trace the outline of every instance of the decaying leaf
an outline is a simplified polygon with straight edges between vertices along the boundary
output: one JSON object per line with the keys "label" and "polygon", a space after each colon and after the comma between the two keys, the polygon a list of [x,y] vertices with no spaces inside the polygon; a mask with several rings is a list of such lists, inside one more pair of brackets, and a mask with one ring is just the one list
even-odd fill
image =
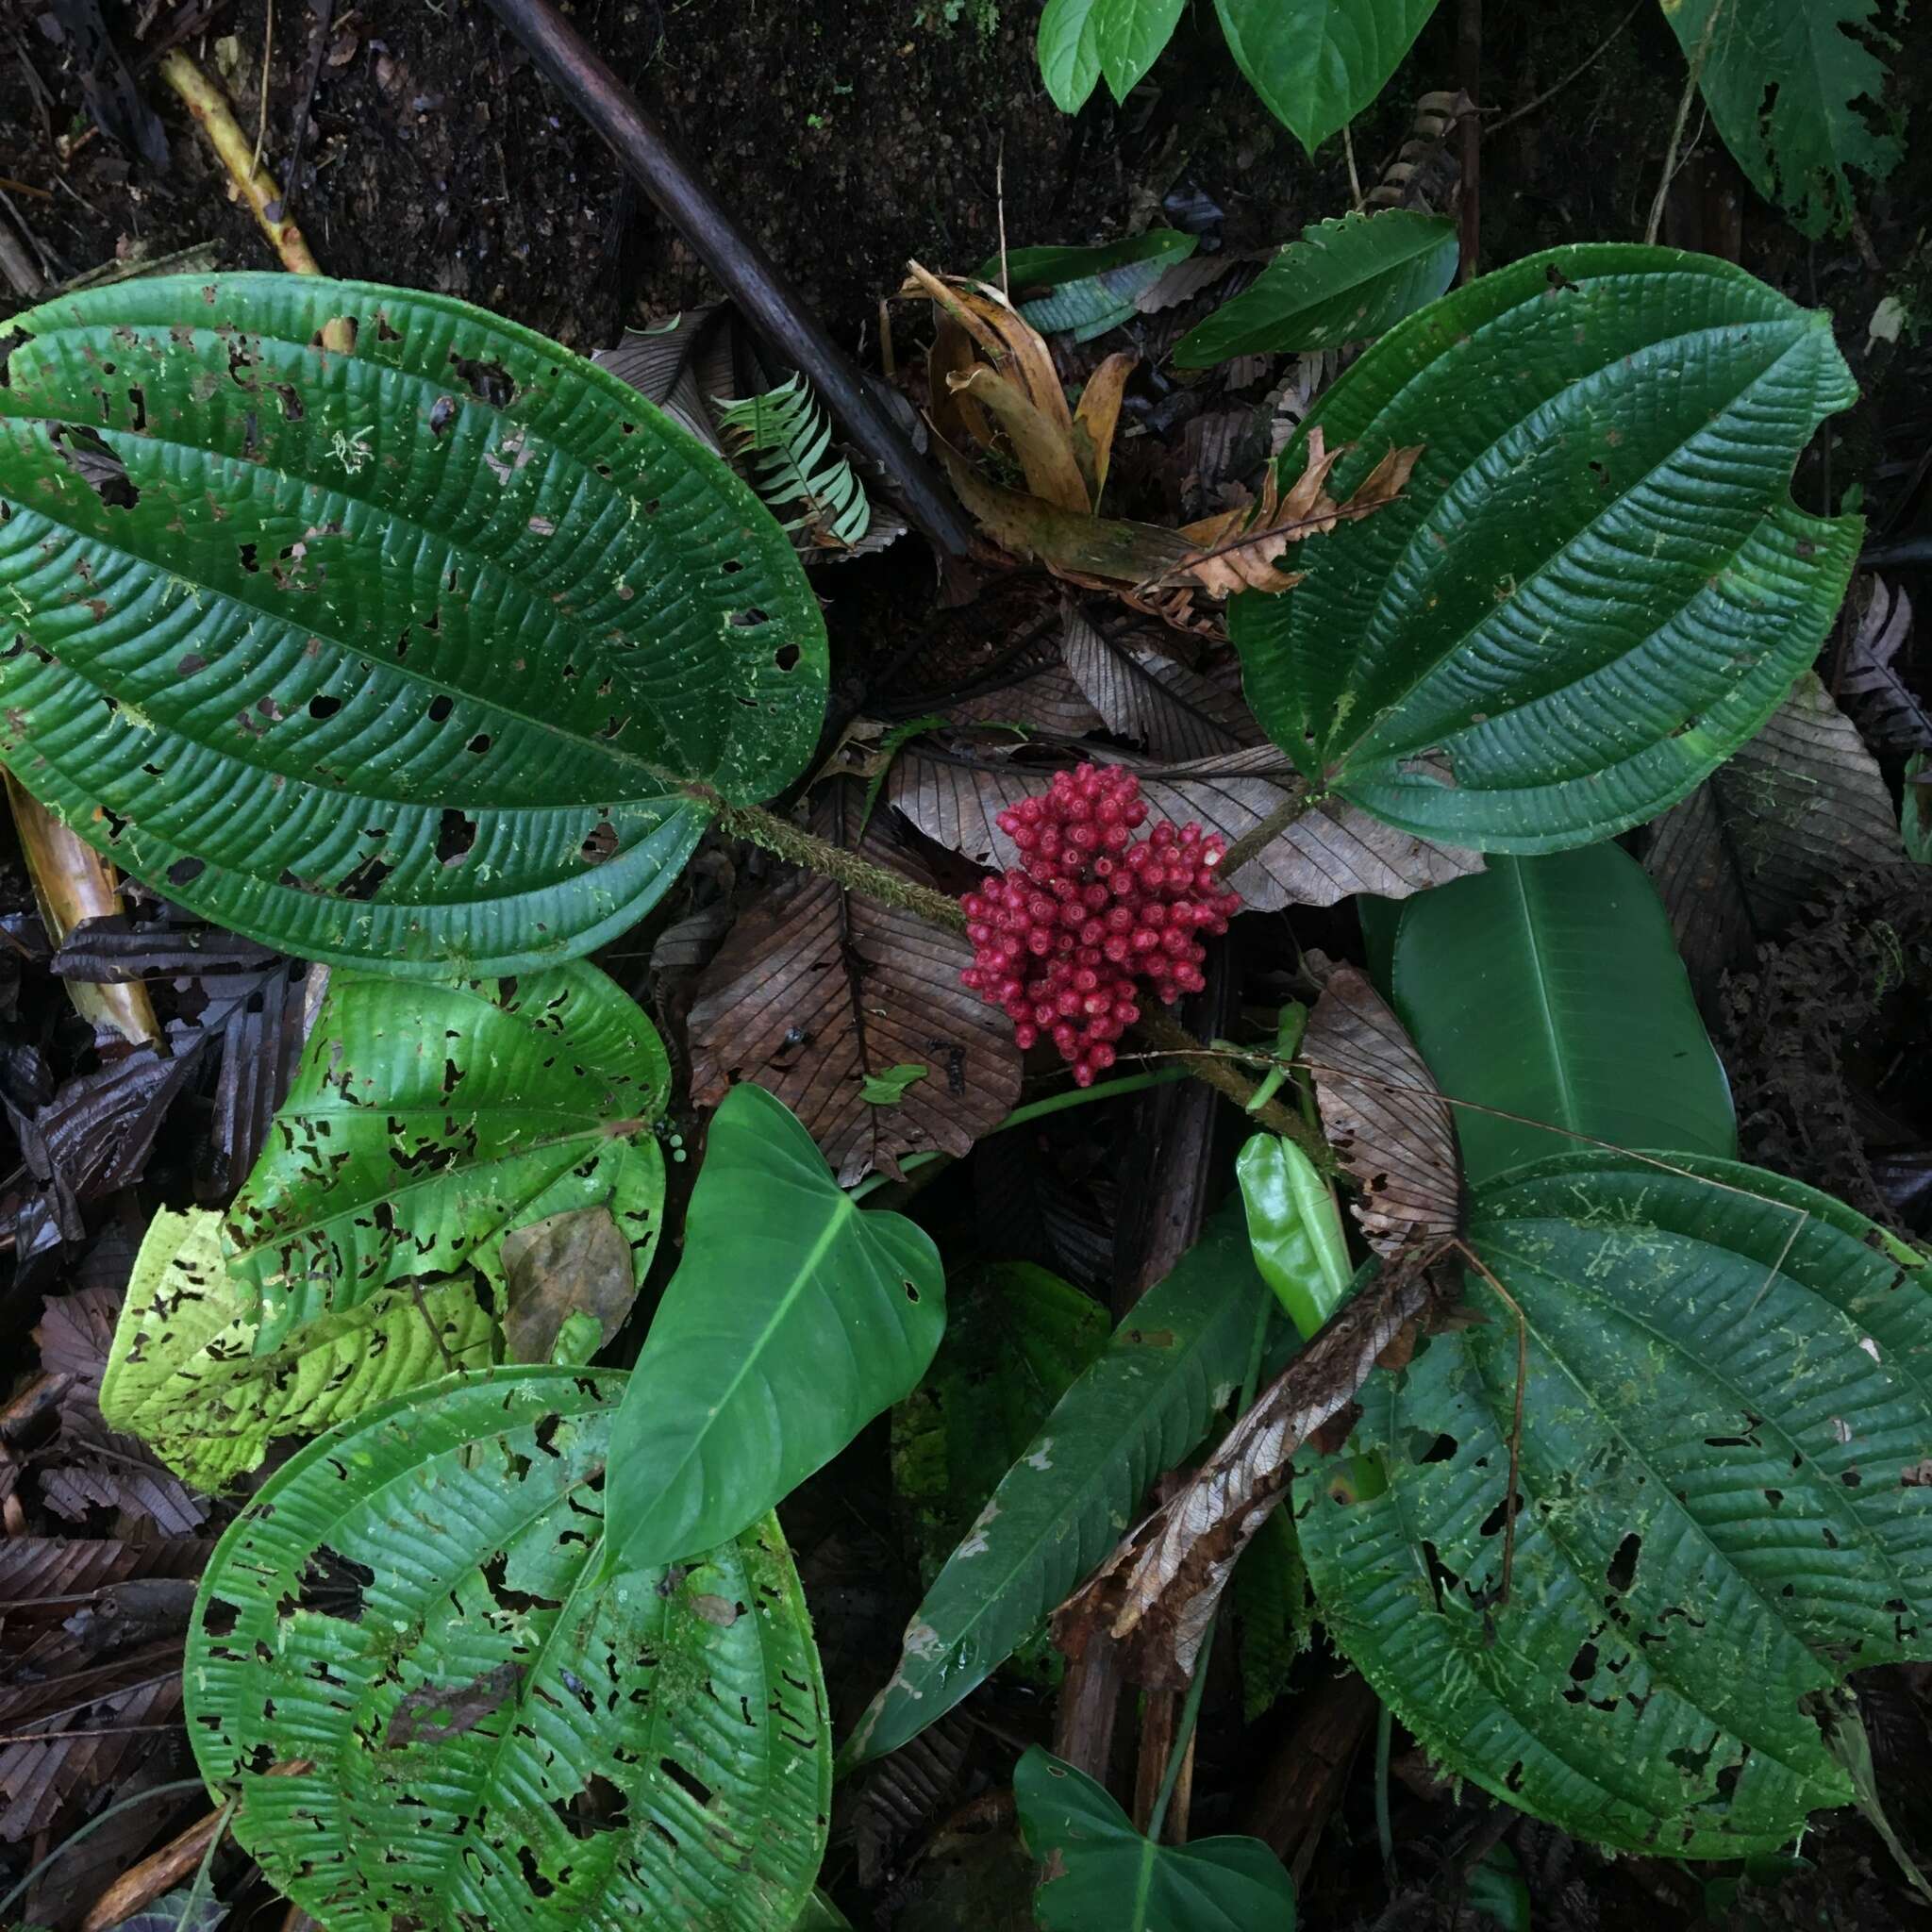
{"label": "decaying leaf", "polygon": [[1361,1189],[1351,1208],[1372,1247],[1387,1258],[1428,1250],[1457,1233],[1461,1217],[1460,1166],[1452,1112],[1405,1029],[1361,971],[1348,964],[1334,968],[1311,1014],[1302,1051],[1313,1074],[1324,1128],[1341,1161]]}
{"label": "decaying leaf", "polygon": [[505,1238],[502,1254],[508,1295],[503,1324],[507,1359],[538,1364],[551,1359],[553,1347],[567,1318],[579,1312],[596,1320],[603,1344],[611,1341],[636,1300],[639,1286],[633,1252],[607,1207],[565,1210],[517,1228]]}
{"label": "decaying leaf", "polygon": [[1834,689],[1866,738],[1881,750],[1907,752],[1932,747],[1932,713],[1902,675],[1896,660],[1912,629],[1912,604],[1905,591],[1870,575],[1856,584],[1851,608],[1857,621],[1846,642]]}
{"label": "decaying leaf", "polygon": [[1141,746],[1153,758],[1181,760],[1209,758],[1266,741],[1239,694],[1238,680],[1222,684],[1173,658],[1150,625],[1130,619],[1109,622],[1102,608],[1091,611],[1068,603],[1060,641],[1065,668],[1107,729]]}
{"label": "decaying leaf", "polygon": [[1707,1003],[1724,971],[1745,960],[1756,942],[1785,931],[1807,906],[1828,891],[1847,874],[1897,860],[1901,850],[1899,828],[1879,764],[1815,675],[1807,673],[1760,732],[1692,793],[1656,823],[1644,862],[1664,904],[1692,984]]}
{"label": "decaying leaf", "polygon": [[[782,1099],[805,1124],[847,1186],[875,1167],[890,1173],[902,1154],[937,1148],[959,1156],[1012,1108],[1020,1091],[1020,1057],[1005,1017],[958,983],[972,954],[966,942],[910,913],[861,896],[816,875],[788,871],[744,913],[704,975],[690,1018],[693,1102],[714,1105],[737,1079],[754,1079]],[[862,789],[848,779],[822,787],[813,829],[837,843],[853,843],[869,858],[927,884],[918,861],[885,814],[874,814],[856,838]],[[865,1081],[916,1064],[927,1074],[907,1086],[896,1105],[874,1106],[863,1097]]]}
{"label": "decaying leaf", "polygon": [[1186,584],[1224,597],[1250,590],[1273,595],[1292,588],[1305,574],[1282,570],[1279,563],[1290,545],[1332,530],[1339,522],[1363,517],[1396,500],[1423,452],[1421,444],[1389,452],[1344,503],[1326,493],[1326,477],[1352,445],[1327,451],[1319,425],[1308,434],[1307,465],[1300,478],[1283,492],[1273,466],[1265,473],[1259,504],[1240,507],[1184,527],[1180,534],[1190,546],[1186,555],[1155,580],[1157,588]]}
{"label": "decaying leaf", "polygon": [[1431,1293],[1418,1255],[1389,1266],[1352,1299],[1263,1393],[1178,1492],[1137,1525],[1103,1569],[1054,1616],[1054,1639],[1069,1656],[1078,1657],[1096,1631],[1104,1630],[1123,1646],[1122,1662],[1130,1679],[1152,1687],[1176,1689],[1189,1681],[1205,1634],[1237,1559],[1280,1499],[1289,1482],[1293,1457],[1313,1432],[1347,1407],[1390,1343],[1425,1307]]}

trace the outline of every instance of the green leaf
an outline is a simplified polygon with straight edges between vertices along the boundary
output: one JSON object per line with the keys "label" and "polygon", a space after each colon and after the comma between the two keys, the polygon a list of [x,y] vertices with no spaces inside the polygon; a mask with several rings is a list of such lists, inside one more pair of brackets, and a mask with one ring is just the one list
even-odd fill
{"label": "green leaf", "polygon": [[[1076,341],[1086,341],[1130,318],[1136,311],[1136,299],[1172,267],[1193,254],[1199,238],[1177,229],[1150,229],[1114,243],[1096,247],[1040,247],[1012,251],[1004,262],[1008,284],[1016,293],[1031,288],[1047,291],[1016,304],[1023,318],[1040,332],[1073,331]],[[976,275],[983,281],[998,281],[1003,267],[997,255],[981,265]]]}
{"label": "green leaf", "polygon": [[969,1532],[973,1521],[1009,1469],[1025,1454],[1052,1409],[1107,1342],[1109,1325],[1102,1305],[1046,1270],[1023,1261],[987,1264],[963,1282],[948,1282],[948,1330],[926,1377],[892,1413],[892,1465],[897,1494],[912,1512],[923,1583],[930,1583],[944,1555]]}
{"label": "green leaf", "polygon": [[382,1291],[352,1307],[296,1327],[282,1344],[266,1354],[253,1354],[257,1325],[239,1286],[222,1261],[220,1215],[201,1208],[179,1214],[162,1208],[150,1224],[135,1263],[103,1375],[99,1407],[111,1427],[138,1436],[192,1486],[212,1493],[260,1464],[272,1440],[292,1434],[310,1435],[457,1367],[488,1367],[497,1332],[466,1278],[428,1284],[420,1294]]}
{"label": "green leaf", "polygon": [[791,1928],[791,1932],[852,1932],[850,1923],[833,1902],[823,1891],[815,1890],[808,1899],[800,1915]]}
{"label": "green leaf", "polygon": [[1291,1518],[1284,1509],[1270,1512],[1237,1562],[1231,1586],[1237,1624],[1244,1722],[1255,1724],[1290,1689],[1295,1661],[1310,1642],[1315,1617],[1305,1562],[1301,1556]]}
{"label": "green leaf", "polygon": [[837,1184],[809,1136],[779,1100],[749,1082],[734,1087],[714,1113],[687,1219],[684,1257],[655,1316],[615,1426],[611,1507],[613,1549],[630,1565],[672,1561],[737,1534],[841,1450],[874,1418],[918,1385],[944,1332],[944,1274],[938,1253],[926,1233],[899,1214],[863,1210]]}
{"label": "green leaf", "polygon": [[[1613,843],[1604,843],[1558,856],[1492,859],[1488,870],[1407,902],[1395,940],[1391,978],[1393,1004],[1445,1094],[1501,1111],[1455,1108],[1466,1181],[1474,1186],[1518,1164],[1576,1148],[1575,1134],[1626,1147],[1734,1157],[1738,1139],[1728,1083],[1703,1024],[1661,905],[1641,866]],[[1528,1124],[1533,1121],[1570,1130],[1566,1137]]]}
{"label": "green leaf", "polygon": [[878,1074],[866,1075],[861,1081],[859,1098],[864,1104],[872,1106],[895,1106],[901,1103],[913,1083],[927,1076],[929,1069],[921,1063],[900,1063],[888,1068]]}
{"label": "green leaf", "polygon": [[1083,105],[1103,75],[1116,101],[1124,102],[1170,41],[1182,10],[1182,0],[1049,0],[1039,28],[1038,52],[1042,79],[1057,106],[1072,114]]}
{"label": "green leaf", "polygon": [[1001,1482],[964,1541],[952,1553],[908,1624],[896,1671],[858,1725],[844,1756],[857,1762],[895,1750],[943,1715],[991,1674],[1112,1547],[1155,1475],[1184,1458],[1202,1440],[1215,1412],[1238,1388],[1274,1304],[1255,1272],[1239,1201],[1230,1201],[1212,1217],[1200,1239],[1117,1328],[1106,1352],[1080,1374]]}
{"label": "green leaf", "polygon": [[1532,1932],[1532,1898],[1515,1856],[1507,1844],[1495,1844],[1475,1868],[1467,1874],[1464,1895],[1472,1911],[1489,1918],[1508,1932]]}
{"label": "green leaf", "polygon": [[1663,13],[1692,63],[1704,50],[1699,84],[1718,130],[1751,183],[1763,196],[1780,203],[1801,232],[1812,236],[1847,225],[1856,209],[1847,167],[1857,167],[1875,182],[1892,172],[1904,152],[1893,132],[1874,129],[1889,74],[1869,42],[1890,48],[1897,43],[1875,26],[1876,0],[1665,0]]}
{"label": "green leaf", "polygon": [[851,548],[864,540],[873,518],[867,494],[849,459],[833,447],[830,419],[801,371],[774,390],[737,400],[714,397],[719,426],[733,437],[732,454],[747,460],[756,489],[788,531],[800,535],[807,544]]}
{"label": "green leaf", "polygon": [[1284,478],[1301,475],[1310,426],[1357,448],[1335,468],[1327,488],[1343,501],[1392,447],[1424,446],[1401,499],[1296,549],[1307,579],[1289,598],[1241,595],[1229,612],[1251,703],[1266,731],[1317,781],[1413,836],[1490,851],[1541,852],[1591,842],[1650,817],[1690,791],[1761,724],[1817,651],[1840,605],[1861,534],[1857,518],[1823,521],[1797,511],[1788,496],[1791,467],[1820,421],[1857,393],[1823,311],[1805,311],[1731,264],[1659,249],[1594,243],[1539,254],[1453,292],[1384,335],[1326,394],[1282,459]]}
{"label": "green leaf", "polygon": [[1397,67],[1434,9],[1436,0],[1216,0],[1216,8],[1235,60],[1269,108],[1296,135],[1309,155],[1372,102]]}
{"label": "green leaf", "polygon": [[1262,1133],[1250,1137],[1237,1158],[1237,1172],[1255,1264],[1306,1341],[1312,1338],[1345,1297],[1354,1275],[1338,1207],[1329,1185],[1300,1147],[1277,1135]]}
{"label": "green leaf", "polygon": [[361,1416],[308,1447],[275,1474],[218,1544],[202,1584],[183,1672],[189,1735],[209,1787],[240,1795],[233,1832],[277,1889],[334,1932],[488,1924],[498,1932],[583,1932],[636,1924],[741,1932],[790,1925],[807,1900],[825,1842],[830,1765],[823,1681],[797,1576],[774,1522],[674,1571],[600,1568],[601,1491],[621,1376],[515,1367],[456,1379]]}
{"label": "green leaf", "polygon": [[1254,284],[1191,330],[1174,350],[1174,360],[1182,367],[1210,367],[1238,355],[1323,351],[1377,336],[1447,290],[1459,258],[1457,224],[1448,218],[1400,208],[1371,214],[1352,214],[1307,226],[1299,242],[1283,248]]}
{"label": "green leaf", "polygon": [[661,1042],[643,1012],[597,968],[581,963],[499,982],[407,987],[359,974],[336,974],[266,1147],[228,1216],[229,1266],[261,1296],[260,1351],[276,1347],[296,1324],[352,1307],[384,1285],[475,1267],[496,1288],[505,1285],[500,1245],[509,1230],[575,1208],[608,1207],[632,1250],[640,1281],[657,1239],[663,1196],[663,1162],[651,1128],[663,1109],[671,1075]]}
{"label": "green leaf", "polygon": [[[675,875],[708,820],[684,785],[697,781],[740,803],[767,798],[803,769],[823,723],[827,661],[822,616],[787,540],[747,487],[634,390],[551,341],[449,298],[304,275],[134,278],[23,313],[0,389],[0,579],[17,644],[0,657],[0,756],[26,787],[112,860],[208,919],[301,956],[420,977],[524,970],[582,953],[634,924]],[[359,324],[353,357],[317,347],[324,325],[346,313]]]}
{"label": "green leaf", "polygon": [[1565,1156],[1486,1187],[1474,1198],[1469,1240],[1525,1314],[1528,1337],[1513,1570],[1507,1604],[1498,1602],[1516,1381],[1517,1323],[1498,1297],[1474,1278],[1469,1291],[1485,1323],[1434,1338],[1402,1375],[1372,1377],[1353,1446],[1382,1457],[1388,1490],[1343,1506],[1326,1498],[1318,1480],[1295,1485],[1300,1540],[1330,1632],[1401,1721],[1448,1771],[1582,1839],[1680,1858],[1734,1857],[1779,1848],[1817,1807],[1848,1802],[1853,1787],[1820,1734],[1818,1695],[1870,1664],[1932,1656],[1932,1491],[1922,1480],[1932,1423],[1932,1293],[1870,1224],[1830,1198],[1754,1169],[1685,1157],[1686,1175],[1631,1158]]}
{"label": "green leaf", "polygon": [[1042,1932],[1293,1932],[1296,1893],[1288,1873],[1269,1847],[1255,1838],[1218,1836],[1177,1847],[1155,1843],[1140,1833],[1105,1787],[1034,1744],[1014,1768],[1014,1797],[1028,1849],[1048,1870],[1035,1905]]}

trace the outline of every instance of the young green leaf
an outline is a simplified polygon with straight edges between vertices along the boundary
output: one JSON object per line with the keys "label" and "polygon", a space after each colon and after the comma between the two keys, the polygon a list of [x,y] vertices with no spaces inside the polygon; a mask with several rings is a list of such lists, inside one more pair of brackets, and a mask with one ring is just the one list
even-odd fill
{"label": "young green leaf", "polygon": [[1507,1598],[1500,1596],[1517,1388],[1517,1324],[1512,1310],[1474,1276],[1468,1292],[1487,1321],[1434,1339],[1399,1377],[1380,1372],[1362,1391],[1364,1415],[1352,1444],[1384,1461],[1387,1491],[1337,1502],[1314,1480],[1295,1484],[1299,1536],[1331,1635],[1445,1770],[1583,1839],[1690,1858],[1742,1857],[1788,1842],[1814,1808],[1849,1802],[1852,1787],[1823,1739],[1813,1705],[1855,1669],[1932,1656],[1932,1491],[1923,1480],[1932,1426],[1932,1297],[1922,1264],[1839,1202],[1749,1167],[1685,1156],[1682,1172],[1591,1152],[1559,1158],[1491,1183],[1475,1196],[1468,1237],[1527,1323],[1513,1564]]}
{"label": "young green leaf", "polygon": [[102,1378],[99,1407],[109,1426],[139,1437],[192,1487],[213,1493],[259,1465],[272,1441],[291,1434],[310,1435],[456,1368],[488,1368],[493,1357],[497,1325],[479,1305],[468,1278],[429,1283],[420,1293],[385,1290],[347,1309],[297,1326],[271,1353],[254,1354],[257,1324],[222,1257],[220,1215],[198,1208],[181,1215],[162,1208],[151,1223],[137,1257]]}
{"label": "young green leaf", "polygon": [[923,1064],[900,1063],[865,1076],[860,1083],[859,1098],[867,1106],[898,1106],[913,1083],[927,1077],[930,1070]]}
{"label": "young green leaf", "polygon": [[871,504],[851,461],[833,446],[830,419],[802,373],[797,373],[774,390],[735,400],[714,396],[719,427],[727,434],[730,452],[747,464],[758,492],[788,531],[798,535],[807,547],[851,548],[863,541],[871,523]]}
{"label": "young green leaf", "polygon": [[[421,977],[525,970],[579,954],[633,924],[675,877],[707,823],[692,781],[742,804],[770,796],[803,767],[822,724],[828,664],[822,617],[788,541],[746,485],[633,390],[554,342],[449,298],[310,276],[142,277],[64,297],[13,318],[0,393],[0,558],[17,645],[0,658],[0,755],[26,788],[114,862],[211,921],[302,956]],[[347,315],[359,325],[352,357],[320,347],[324,325]]]}
{"label": "young green leaf", "polygon": [[774,1521],[674,1570],[600,1569],[601,1495],[621,1378],[578,1370],[517,1367],[451,1381],[350,1421],[278,1470],[219,1543],[202,1584],[183,1673],[190,1738],[209,1787],[240,1794],[233,1833],[278,1889],[333,1932],[468,1924],[546,1932],[650,1924],[752,1932],[791,1925],[807,1901],[824,1847],[831,1766],[823,1680],[798,1579]]}
{"label": "young green leaf", "polygon": [[1473,1186],[1524,1162],[1577,1147],[1571,1134],[1645,1150],[1736,1156],[1736,1127],[1728,1084],[1699,1015],[1663,909],[1641,867],[1612,842],[1529,859],[1494,857],[1486,872],[1407,902],[1394,944],[1391,980],[1393,1004],[1445,1094],[1500,1110],[1455,1109],[1466,1179]]}
{"label": "young green leaf", "polygon": [[1124,101],[1155,61],[1171,38],[1182,11],[1182,0],[1048,0],[1038,34],[1038,52],[1041,76],[1053,100],[1066,113],[1079,110],[1103,75],[1116,101]]}
{"label": "young green leaf", "polygon": [[352,1307],[384,1285],[475,1267],[502,1289],[501,1243],[508,1230],[575,1208],[608,1207],[642,1276],[656,1241],[663,1195],[663,1161],[651,1127],[661,1113],[671,1076],[661,1042],[646,1016],[608,976],[585,962],[499,982],[409,987],[359,974],[337,974],[265,1150],[227,1217],[228,1265],[261,1296],[260,1351],[277,1347],[296,1324]]}
{"label": "young green leaf", "polygon": [[944,1273],[933,1242],[915,1224],[894,1213],[862,1210],[835,1182],[815,1144],[785,1106],[755,1083],[735,1086],[714,1113],[687,1217],[685,1254],[655,1316],[614,1426],[609,1517],[612,1557],[632,1566],[673,1561],[735,1536],[850,1442],[872,1419],[910,1391],[927,1369],[944,1328]]}
{"label": "young green leaf", "polygon": [[1300,1147],[1277,1135],[1259,1133],[1245,1142],[1237,1159],[1237,1172],[1256,1268],[1279,1300],[1305,1341],[1313,1337],[1344,1298],[1354,1275],[1337,1204],[1329,1185]]}
{"label": "young green leaf", "polygon": [[1372,102],[1397,67],[1434,9],[1437,0],[1216,0],[1216,8],[1234,58],[1265,104],[1296,136],[1309,155]]}
{"label": "young green leaf", "polygon": [[1448,218],[1405,209],[1389,209],[1372,214],[1352,214],[1312,225],[1271,261],[1256,282],[1192,329],[1174,350],[1174,360],[1182,367],[1210,367],[1239,355],[1316,352],[1375,337],[1444,292],[1455,275],[1458,255],[1457,225]]}
{"label": "young green leaf", "polygon": [[1875,25],[1876,0],[1676,0],[1662,10],[1690,60],[1702,62],[1698,83],[1719,132],[1755,189],[1781,205],[1801,233],[1813,236],[1845,228],[1856,209],[1847,169],[1855,166],[1874,182],[1890,174],[1904,152],[1893,133],[1877,128],[1889,74],[1872,44],[1897,45]]}
{"label": "young green leaf", "polygon": [[1840,601],[1860,537],[1858,519],[1820,520],[1798,511],[1788,494],[1791,467],[1822,419],[1856,396],[1824,312],[1804,310],[1731,264],[1663,250],[1593,243],[1538,254],[1445,296],[1380,339],[1325,395],[1282,459],[1287,476],[1302,473],[1309,430],[1356,446],[1330,484],[1343,497],[1392,446],[1425,445],[1400,500],[1300,547],[1308,576],[1291,598],[1238,597],[1229,616],[1257,718],[1313,779],[1411,834],[1489,851],[1542,852],[1591,842],[1644,820],[1685,794],[1759,727],[1818,649]]}
{"label": "young green leaf", "polygon": [[966,1538],[952,1553],[908,1624],[894,1674],[861,1720],[844,1754],[857,1762],[896,1749],[942,1716],[993,1672],[1087,1571],[1109,1552],[1155,1475],[1183,1458],[1201,1441],[1216,1410],[1239,1386],[1274,1304],[1256,1274],[1239,1202],[1231,1201],[1214,1215],[1198,1241],[1118,1327],[1107,1350],[1079,1375],[1000,1483]]}
{"label": "young green leaf", "polygon": [[1043,1932],[1293,1932],[1296,1892],[1287,1871],[1268,1846],[1257,1839],[1228,1836],[1195,1840],[1184,1846],[1159,1845],[1140,1833],[1104,1786],[1034,1744],[1014,1768],[1014,1794],[1027,1848],[1048,1870],[1035,1905]]}

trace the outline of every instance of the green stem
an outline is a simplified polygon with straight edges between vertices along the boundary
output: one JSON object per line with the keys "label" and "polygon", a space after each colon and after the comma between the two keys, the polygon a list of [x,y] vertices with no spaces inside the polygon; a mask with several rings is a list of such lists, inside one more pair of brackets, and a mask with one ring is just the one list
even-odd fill
{"label": "green stem", "polygon": [[1385,1874],[1392,1874],[1394,1852],[1389,1789],[1392,1729],[1392,1712],[1385,1702],[1379,1707],[1375,1745],[1374,1808],[1377,1836]]}

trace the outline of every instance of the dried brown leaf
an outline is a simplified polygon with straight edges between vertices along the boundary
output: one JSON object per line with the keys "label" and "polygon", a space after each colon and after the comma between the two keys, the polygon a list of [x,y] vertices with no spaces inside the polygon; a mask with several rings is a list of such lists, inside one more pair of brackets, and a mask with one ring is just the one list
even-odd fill
{"label": "dried brown leaf", "polygon": [[980,403],[1005,432],[1033,494],[1063,509],[1086,514],[1093,508],[1089,482],[1075,458],[1071,427],[1064,431],[1034,407],[1014,383],[980,363],[962,377],[950,375],[947,379],[956,391]]}
{"label": "dried brown leaf", "polygon": [[1389,1268],[1342,1308],[1266,1391],[1177,1492],[1132,1530],[1102,1570],[1054,1615],[1054,1641],[1076,1659],[1100,1629],[1122,1645],[1121,1659],[1128,1678],[1152,1688],[1179,1689],[1191,1678],[1203,1640],[1234,1564],[1287,1489],[1293,1457],[1315,1431],[1347,1407],[1389,1344],[1428,1304],[1429,1288],[1419,1255]]}
{"label": "dried brown leaf", "polygon": [[628,1314],[638,1294],[637,1257],[608,1207],[597,1207],[562,1211],[519,1227],[505,1237],[502,1251],[508,1291],[503,1327],[507,1355],[512,1362],[548,1362],[558,1333],[571,1313],[586,1312],[598,1320],[602,1343],[609,1343]]}
{"label": "dried brown leaf", "polygon": [[[710,1106],[738,1079],[755,1079],[784,1101],[807,1126],[847,1186],[875,1167],[891,1173],[900,1155],[935,1148],[958,1156],[1010,1111],[1020,1091],[1020,1057],[1006,1018],[958,983],[972,952],[963,939],[815,875],[786,871],[742,916],[706,973],[690,1017],[693,1101]],[[857,837],[862,787],[841,780],[823,789],[813,817],[813,830],[923,884],[931,881],[888,815],[877,812]],[[904,1064],[925,1068],[895,1105],[871,1105],[862,1098],[862,1082]]]}
{"label": "dried brown leaf", "polygon": [[1461,1199],[1460,1163],[1452,1114],[1419,1052],[1391,1010],[1358,968],[1343,964],[1333,969],[1310,1017],[1302,1051],[1313,1074],[1324,1129],[1340,1160],[1360,1187],[1351,1208],[1371,1245],[1386,1258],[1436,1246],[1459,1231]]}
{"label": "dried brown leaf", "polygon": [[998,372],[1012,378],[1028,401],[1063,433],[1071,435],[1072,418],[1048,343],[996,290],[966,278],[935,276],[916,262],[908,262],[910,278],[902,294],[924,293],[958,321]]}
{"label": "dried brown leaf", "polygon": [[1065,667],[1107,729],[1140,745],[1155,759],[1182,760],[1207,758],[1263,743],[1264,737],[1239,694],[1173,658],[1160,646],[1164,641],[1145,624],[1109,618],[1069,603],[1060,641]]}
{"label": "dried brown leaf", "polygon": [[1896,659],[1912,630],[1912,605],[1906,591],[1869,575],[1855,588],[1853,606],[1857,622],[1846,643],[1835,684],[1838,695],[1865,736],[1881,750],[1910,752],[1932,747],[1932,712],[1900,672]]}
{"label": "dried brown leaf", "polygon": [[1128,351],[1110,353],[1091,375],[1083,388],[1074,421],[1073,447],[1088,485],[1091,505],[1097,511],[1108,476],[1126,382],[1141,358]]}
{"label": "dried brown leaf", "polygon": [[1066,664],[1056,663],[1019,678],[985,690],[939,709],[933,714],[954,724],[1017,724],[1031,732],[1076,739],[1106,728],[1103,717],[1091,703]]}
{"label": "dried brown leaf", "polygon": [[1665,906],[1694,988],[1708,1001],[1724,971],[1743,962],[1757,941],[1787,930],[1806,906],[1824,895],[1845,874],[1900,858],[1903,849],[1896,817],[1877,761],[1815,675],[1807,673],[1761,731],[1697,790],[1656,822],[1644,862]]}

